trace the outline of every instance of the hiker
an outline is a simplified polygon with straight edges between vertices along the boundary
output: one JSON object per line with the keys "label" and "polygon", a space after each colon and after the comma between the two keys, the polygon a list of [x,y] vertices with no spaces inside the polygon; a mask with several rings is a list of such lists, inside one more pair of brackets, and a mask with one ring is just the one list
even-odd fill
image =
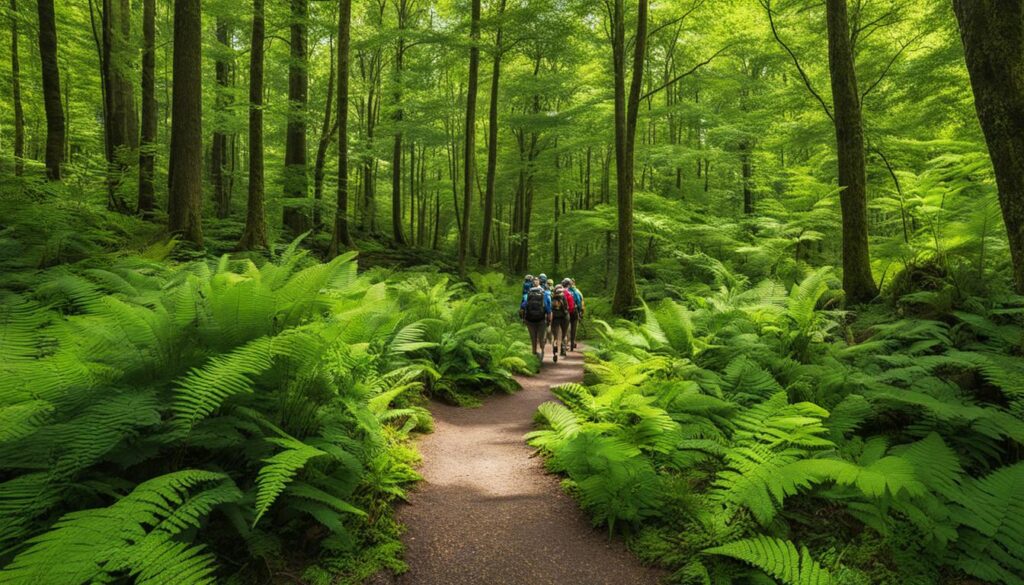
{"label": "hiker", "polygon": [[568,290],[572,297],[574,302],[574,309],[570,315],[569,335],[570,343],[570,351],[575,351],[577,346],[576,341],[578,323],[582,320],[584,311],[584,304],[582,295],[576,286],[575,281],[569,278],[565,278],[561,284]]}
{"label": "hiker", "polygon": [[551,289],[551,283],[546,274],[542,273],[538,277],[540,281],[540,286],[550,291]]}
{"label": "hiker", "polygon": [[566,345],[567,341],[570,316],[574,310],[574,301],[572,295],[560,284],[555,286],[554,291],[551,297],[552,318],[551,322],[553,355],[553,361],[557,363],[559,355],[565,357],[567,353]]}
{"label": "hiker", "polygon": [[[553,282],[542,273],[538,278],[541,279],[541,286],[545,291],[546,289],[549,299],[553,293]],[[549,323],[545,333],[545,344],[553,344],[554,342],[552,329]]]}
{"label": "hiker", "polygon": [[542,363],[546,342],[545,335],[552,317],[551,297],[545,289],[541,287],[539,278],[534,278],[531,287],[523,296],[520,308],[520,315],[530,334],[533,354],[534,353]]}
{"label": "hiker", "polygon": [[534,276],[528,274],[525,277],[523,284],[523,295],[526,295],[533,286]]}

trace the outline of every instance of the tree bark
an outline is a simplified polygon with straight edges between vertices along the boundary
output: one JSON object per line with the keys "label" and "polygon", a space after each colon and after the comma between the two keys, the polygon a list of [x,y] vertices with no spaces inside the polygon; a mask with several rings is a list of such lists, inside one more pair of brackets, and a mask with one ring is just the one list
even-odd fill
{"label": "tree bark", "polygon": [[826,0],[830,72],[837,146],[839,186],[843,189],[840,195],[842,214],[843,248],[843,286],[848,302],[855,304],[871,301],[878,293],[871,271],[868,241],[865,150],[861,109],[849,29],[846,0]]}
{"label": "tree bark", "polygon": [[11,32],[11,59],[12,93],[14,116],[14,139],[13,146],[15,176],[22,176],[24,167],[24,116],[21,95],[19,54],[18,41],[19,34],[18,27],[18,15],[17,0],[10,0]]}
{"label": "tree bark", "polygon": [[263,98],[265,15],[264,0],[253,0],[253,12],[250,59],[249,116],[249,177],[247,211],[245,227],[238,246],[240,250],[267,249],[267,238],[264,203],[264,160],[263,137]]}
{"label": "tree bark", "polygon": [[743,214],[750,215],[754,213],[754,206],[753,195],[751,186],[752,174],[752,156],[750,143],[744,140],[740,145],[741,172],[742,180],[743,202]]}
{"label": "tree bark", "polygon": [[[216,217],[220,219],[225,219],[230,215],[231,197],[230,184],[224,175],[228,165],[228,143],[229,137],[222,127],[222,119],[213,133],[211,152],[211,173],[213,185]],[[215,76],[218,90],[216,101],[219,110],[223,112],[229,104],[229,100],[226,94],[230,84],[230,65],[223,55],[218,54],[215,64]],[[219,50],[225,52],[230,49],[229,30],[225,20],[218,18],[216,25],[216,37]]]}
{"label": "tree bark", "polygon": [[45,154],[47,179],[58,182],[61,178],[61,168],[65,143],[65,121],[61,101],[60,76],[57,59],[57,34],[53,0],[37,0],[39,31],[38,37],[40,54],[44,105],[47,127]]}
{"label": "tree bark", "polygon": [[332,125],[332,118],[336,72],[334,34],[329,41],[330,64],[324,115],[314,166],[314,196],[313,219],[313,229],[319,230],[322,226],[322,204],[323,184],[325,173],[326,156],[333,134],[337,129],[336,125]]}
{"label": "tree bark", "polygon": [[409,0],[396,0],[396,6],[398,25],[398,32],[397,45],[394,63],[394,73],[395,91],[394,96],[396,108],[393,119],[398,127],[395,131],[392,156],[392,223],[393,239],[396,244],[402,246],[408,245],[402,227],[401,173],[402,165],[402,133],[401,126],[403,118],[402,101],[402,78],[405,41],[403,34],[405,26]]}
{"label": "tree bark", "polygon": [[173,80],[172,117],[170,155],[168,212],[168,230],[199,247],[203,245],[202,223],[202,84],[201,55],[202,41],[201,0],[175,0],[174,10]]}
{"label": "tree bark", "polygon": [[494,211],[495,185],[497,152],[499,84],[501,70],[502,46],[502,29],[500,21],[504,13],[507,4],[507,0],[500,0],[498,10],[498,18],[499,22],[497,28],[492,69],[488,121],[487,164],[481,251],[479,262],[481,268],[487,267],[490,261],[490,252]]}
{"label": "tree bark", "polygon": [[119,191],[122,180],[127,168],[123,150],[134,150],[138,134],[135,114],[133,85],[126,73],[132,69],[130,40],[131,34],[131,14],[129,0],[103,0],[102,27],[102,56],[101,65],[104,88],[105,106],[104,110],[105,148],[107,163],[107,177],[108,209],[124,213],[128,213],[128,205]]}
{"label": "tree bark", "polygon": [[459,243],[458,265],[460,276],[465,277],[468,245],[471,232],[471,218],[473,183],[475,176],[475,142],[476,120],[476,104],[478,85],[480,21],[481,4],[480,0],[472,0],[471,11],[471,23],[469,63],[469,74],[467,94],[465,131],[464,162],[463,218]]}
{"label": "tree bark", "polygon": [[615,88],[615,125],[617,182],[616,189],[618,213],[618,271],[612,305],[613,313],[624,316],[629,315],[639,304],[636,285],[633,228],[634,150],[636,128],[645,56],[646,52],[648,0],[639,0],[631,79],[628,100],[626,96],[626,51],[623,0],[615,0],[613,31],[613,49]]}
{"label": "tree bark", "polygon": [[154,175],[158,117],[158,107],[155,94],[155,24],[156,0],[143,0],[143,45],[141,90],[142,94],[141,115],[141,134],[139,158],[139,176],[138,213],[145,217],[151,217],[155,209],[155,182]]}
{"label": "tree bark", "polygon": [[338,147],[339,165],[338,172],[337,205],[335,227],[331,245],[331,254],[336,256],[342,247],[352,249],[354,245],[349,231],[348,212],[348,166],[349,166],[347,129],[348,125],[348,113],[351,12],[351,0],[339,0],[339,8],[337,74],[338,91],[337,96],[337,109],[339,142]]}
{"label": "tree bark", "polygon": [[1014,284],[1018,293],[1024,294],[1024,23],[1024,4],[1019,0],[954,0],[953,5],[959,25],[966,61],[975,99],[976,112],[984,134],[994,169],[1002,215],[1008,236]]}
{"label": "tree bark", "polygon": [[[284,198],[305,199],[308,195],[306,119],[306,112],[308,100],[307,22],[309,9],[308,0],[290,0],[291,18],[290,35],[289,86],[289,102],[286,138],[284,182]],[[296,235],[307,231],[311,226],[305,205],[285,202],[283,223]]]}

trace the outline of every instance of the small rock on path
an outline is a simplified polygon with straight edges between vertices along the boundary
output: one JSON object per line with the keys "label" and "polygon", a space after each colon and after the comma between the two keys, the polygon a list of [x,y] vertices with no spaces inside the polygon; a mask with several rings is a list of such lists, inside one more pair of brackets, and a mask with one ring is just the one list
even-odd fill
{"label": "small rock on path", "polygon": [[661,572],[642,566],[619,539],[609,540],[607,530],[594,528],[573,499],[562,491],[558,477],[545,473],[542,461],[524,441],[522,436],[531,430],[536,406],[555,397],[548,390],[553,386],[583,380],[583,355],[574,352],[554,365],[548,352],[539,376],[519,378],[523,389],[514,394],[489,397],[480,408],[462,408],[433,403],[430,408],[435,418],[435,431],[417,442],[424,461],[419,470],[425,480],[411,493],[410,502],[399,507],[398,518],[408,528],[403,538],[409,571],[399,576],[378,575],[370,583],[405,585],[629,585],[656,584]]}

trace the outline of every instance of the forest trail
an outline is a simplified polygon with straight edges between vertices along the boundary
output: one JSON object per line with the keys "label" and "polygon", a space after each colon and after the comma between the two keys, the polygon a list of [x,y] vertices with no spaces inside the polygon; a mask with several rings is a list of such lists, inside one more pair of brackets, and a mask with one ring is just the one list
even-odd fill
{"label": "forest trail", "polygon": [[401,576],[372,581],[402,585],[537,585],[575,583],[614,585],[658,583],[659,571],[641,566],[619,539],[608,540],[607,530],[594,528],[573,499],[561,490],[558,477],[546,474],[541,460],[522,438],[531,429],[536,406],[553,398],[550,387],[583,380],[583,359],[581,353],[573,353],[552,365],[549,354],[538,376],[517,378],[523,389],[514,394],[490,397],[480,408],[462,408],[433,403],[430,408],[435,418],[435,431],[417,442],[424,461],[419,470],[425,480],[412,492],[409,504],[399,507],[398,518],[409,528],[403,537],[409,571]]}

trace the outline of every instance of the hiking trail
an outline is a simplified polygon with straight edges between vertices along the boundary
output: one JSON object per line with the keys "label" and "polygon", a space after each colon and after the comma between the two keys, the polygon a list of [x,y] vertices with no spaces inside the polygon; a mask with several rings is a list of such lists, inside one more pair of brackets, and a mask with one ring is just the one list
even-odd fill
{"label": "hiking trail", "polygon": [[523,388],[515,394],[490,396],[479,408],[463,408],[432,402],[430,409],[435,419],[435,431],[417,441],[424,460],[418,470],[425,480],[412,491],[409,503],[399,507],[398,518],[408,527],[403,539],[409,571],[400,576],[380,575],[370,583],[406,585],[538,585],[575,583],[593,585],[657,584],[659,571],[642,566],[619,538],[609,540],[606,528],[594,528],[576,502],[561,490],[559,477],[545,473],[542,461],[522,439],[533,427],[533,417],[538,405],[553,398],[550,387],[583,380],[583,359],[581,353],[571,353],[554,365],[549,352],[538,376],[517,378]]}

